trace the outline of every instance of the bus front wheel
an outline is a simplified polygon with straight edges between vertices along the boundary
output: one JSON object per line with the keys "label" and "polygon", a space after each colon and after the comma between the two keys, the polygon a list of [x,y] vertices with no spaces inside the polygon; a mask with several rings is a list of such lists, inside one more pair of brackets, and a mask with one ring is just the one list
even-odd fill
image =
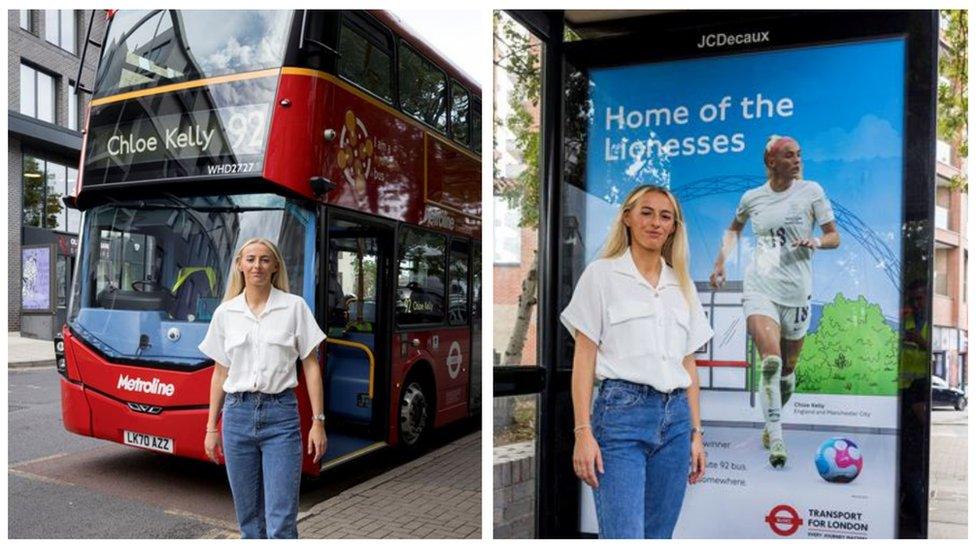
{"label": "bus front wheel", "polygon": [[425,387],[418,379],[412,379],[407,384],[402,394],[399,412],[399,426],[400,442],[406,450],[418,448],[426,439],[430,429],[430,406],[431,400],[428,395]]}

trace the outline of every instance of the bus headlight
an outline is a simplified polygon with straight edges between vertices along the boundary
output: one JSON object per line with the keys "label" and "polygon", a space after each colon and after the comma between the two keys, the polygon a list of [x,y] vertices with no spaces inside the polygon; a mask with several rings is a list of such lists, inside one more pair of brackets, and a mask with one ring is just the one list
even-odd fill
{"label": "bus headlight", "polygon": [[66,361],[64,357],[58,357],[56,363],[56,367],[58,372],[62,375],[66,375]]}

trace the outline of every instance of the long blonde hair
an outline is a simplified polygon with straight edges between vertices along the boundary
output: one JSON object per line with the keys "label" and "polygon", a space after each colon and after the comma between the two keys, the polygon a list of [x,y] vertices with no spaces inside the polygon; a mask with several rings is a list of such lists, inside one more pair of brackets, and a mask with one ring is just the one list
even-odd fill
{"label": "long blonde hair", "polygon": [[612,224],[611,229],[601,253],[601,258],[615,258],[620,256],[629,248],[631,241],[630,231],[624,222],[624,217],[630,210],[634,208],[643,195],[649,192],[661,194],[668,198],[674,210],[675,231],[667,238],[661,252],[667,264],[672,268],[676,275],[687,303],[691,304],[695,290],[689,272],[689,249],[686,228],[681,208],[674,195],[668,190],[662,187],[651,185],[642,185],[633,189],[625,199]]}
{"label": "long blonde hair", "polygon": [[237,251],[233,260],[223,301],[227,301],[241,294],[244,290],[245,280],[239,265],[244,249],[248,246],[254,244],[261,244],[265,246],[271,251],[277,266],[276,272],[271,275],[271,285],[285,292],[289,292],[289,282],[282,255],[276,246],[267,239],[258,237],[246,240]]}

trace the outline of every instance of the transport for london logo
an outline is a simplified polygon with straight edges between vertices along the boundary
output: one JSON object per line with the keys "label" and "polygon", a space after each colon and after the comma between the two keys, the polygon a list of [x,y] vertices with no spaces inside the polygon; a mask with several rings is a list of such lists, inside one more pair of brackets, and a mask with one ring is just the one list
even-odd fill
{"label": "transport for london logo", "polygon": [[765,518],[765,521],[776,535],[781,536],[790,536],[796,533],[803,522],[795,508],[789,505],[781,504],[773,508]]}

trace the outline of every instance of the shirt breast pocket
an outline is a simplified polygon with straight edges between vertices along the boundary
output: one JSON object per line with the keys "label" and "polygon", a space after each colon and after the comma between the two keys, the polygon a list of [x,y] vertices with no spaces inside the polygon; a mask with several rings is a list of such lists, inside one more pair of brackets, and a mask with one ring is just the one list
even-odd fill
{"label": "shirt breast pocket", "polygon": [[269,362],[268,367],[285,370],[292,367],[297,356],[295,341],[295,335],[291,333],[279,331],[268,331],[264,334],[264,338],[267,344],[268,358]]}
{"label": "shirt breast pocket", "polygon": [[635,301],[633,302],[620,302],[611,304],[608,309],[610,324],[606,344],[613,355],[624,358],[650,354],[654,352],[656,346],[655,341],[663,335],[660,333],[659,314],[653,303]]}
{"label": "shirt breast pocket", "polygon": [[[247,341],[248,334],[246,333],[227,335],[224,340],[224,349],[225,353],[232,363],[240,361],[245,350]],[[232,365],[228,364],[224,365],[229,367]]]}

